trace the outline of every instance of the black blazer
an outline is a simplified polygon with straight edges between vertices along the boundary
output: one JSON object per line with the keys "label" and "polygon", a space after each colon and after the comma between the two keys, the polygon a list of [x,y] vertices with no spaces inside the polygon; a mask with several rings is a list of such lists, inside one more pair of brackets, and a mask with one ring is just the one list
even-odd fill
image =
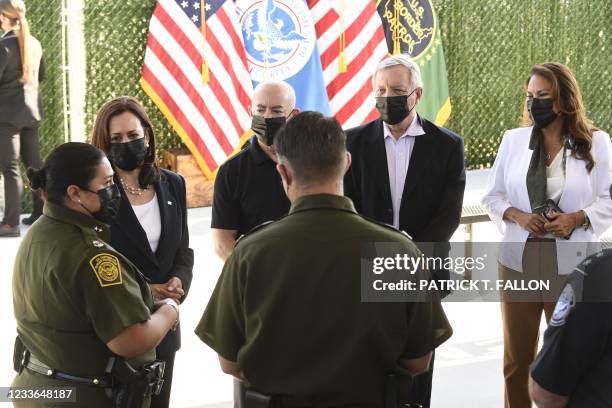
{"label": "black blazer", "polygon": [[0,123],[10,123],[17,127],[22,127],[41,120],[43,114],[41,96],[39,90],[39,84],[44,78],[44,65],[42,57],[42,49],[40,43],[32,36],[30,43],[30,55],[33,72],[29,82],[25,85],[21,82],[22,70],[21,55],[17,38],[12,31],[0,38]]}
{"label": "black blazer", "polygon": [[[399,228],[410,235],[415,242],[430,242],[447,243],[459,225],[465,186],[465,175],[463,141],[457,134],[418,117],[425,134],[416,137],[410,159],[400,209]],[[393,225],[393,213],[382,120],[380,119],[347,131],[347,147],[352,156],[352,164],[345,178],[345,195],[352,199],[358,212],[377,221]],[[448,253],[449,244],[440,245],[438,254]]]}
{"label": "black blazer", "polygon": [[[160,180],[154,184],[160,210],[162,230],[158,247],[154,254],[151,249],[145,232],[138,220],[116,175],[114,180],[121,192],[122,200],[118,215],[111,224],[111,246],[128,258],[152,283],[166,283],[171,277],[177,277],[181,279],[186,297],[191,284],[194,259],[193,249],[189,248],[189,235],[187,221],[187,211],[185,182],[182,176],[161,168],[162,175]],[[180,334],[178,330],[168,334],[158,348],[158,352],[167,354],[180,349]]]}

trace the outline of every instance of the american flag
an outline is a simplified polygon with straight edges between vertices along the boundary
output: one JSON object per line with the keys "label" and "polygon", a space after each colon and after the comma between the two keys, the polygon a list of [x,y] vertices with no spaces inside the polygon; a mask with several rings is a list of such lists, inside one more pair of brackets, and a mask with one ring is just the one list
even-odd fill
{"label": "american flag", "polygon": [[[345,128],[354,127],[377,118],[378,114],[374,106],[374,98],[372,94],[371,76],[378,62],[384,58],[388,53],[382,22],[373,0],[307,0],[314,20],[325,83],[332,113]],[[346,61],[346,72],[341,72],[340,50],[344,49]]]}
{"label": "american flag", "polygon": [[253,90],[242,36],[235,10],[234,2],[229,0],[158,0],[150,22],[148,39],[141,79],[141,86],[167,118],[194,156],[207,177],[212,178],[216,170],[242,143],[250,126],[249,107]]}

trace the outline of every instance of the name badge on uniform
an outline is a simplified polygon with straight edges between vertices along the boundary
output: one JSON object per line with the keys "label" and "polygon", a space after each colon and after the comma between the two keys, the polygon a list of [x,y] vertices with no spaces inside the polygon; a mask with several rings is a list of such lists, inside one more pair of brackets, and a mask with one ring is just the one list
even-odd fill
{"label": "name badge on uniform", "polygon": [[91,258],[89,262],[101,286],[104,287],[118,285],[122,285],[122,275],[120,263],[117,257],[109,253],[100,253]]}

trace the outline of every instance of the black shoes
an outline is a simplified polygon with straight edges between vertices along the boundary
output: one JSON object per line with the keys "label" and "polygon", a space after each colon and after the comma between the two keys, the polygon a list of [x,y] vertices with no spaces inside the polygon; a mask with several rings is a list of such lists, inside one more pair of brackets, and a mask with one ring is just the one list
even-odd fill
{"label": "black shoes", "polygon": [[32,213],[29,217],[26,217],[21,220],[21,222],[25,225],[31,225],[43,214],[36,214]]}
{"label": "black shoes", "polygon": [[4,224],[0,226],[0,238],[3,237],[19,237],[20,235],[20,229],[18,225],[16,226],[12,226],[9,224]]}

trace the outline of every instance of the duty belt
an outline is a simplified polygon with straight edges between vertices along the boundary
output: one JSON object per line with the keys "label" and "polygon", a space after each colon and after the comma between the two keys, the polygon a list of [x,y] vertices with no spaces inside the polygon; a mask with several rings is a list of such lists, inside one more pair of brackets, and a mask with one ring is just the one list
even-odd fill
{"label": "duty belt", "polygon": [[107,376],[95,377],[83,377],[71,375],[51,368],[42,362],[26,350],[23,355],[22,366],[34,373],[50,378],[86,385],[104,388],[110,387],[112,385],[110,380]]}

